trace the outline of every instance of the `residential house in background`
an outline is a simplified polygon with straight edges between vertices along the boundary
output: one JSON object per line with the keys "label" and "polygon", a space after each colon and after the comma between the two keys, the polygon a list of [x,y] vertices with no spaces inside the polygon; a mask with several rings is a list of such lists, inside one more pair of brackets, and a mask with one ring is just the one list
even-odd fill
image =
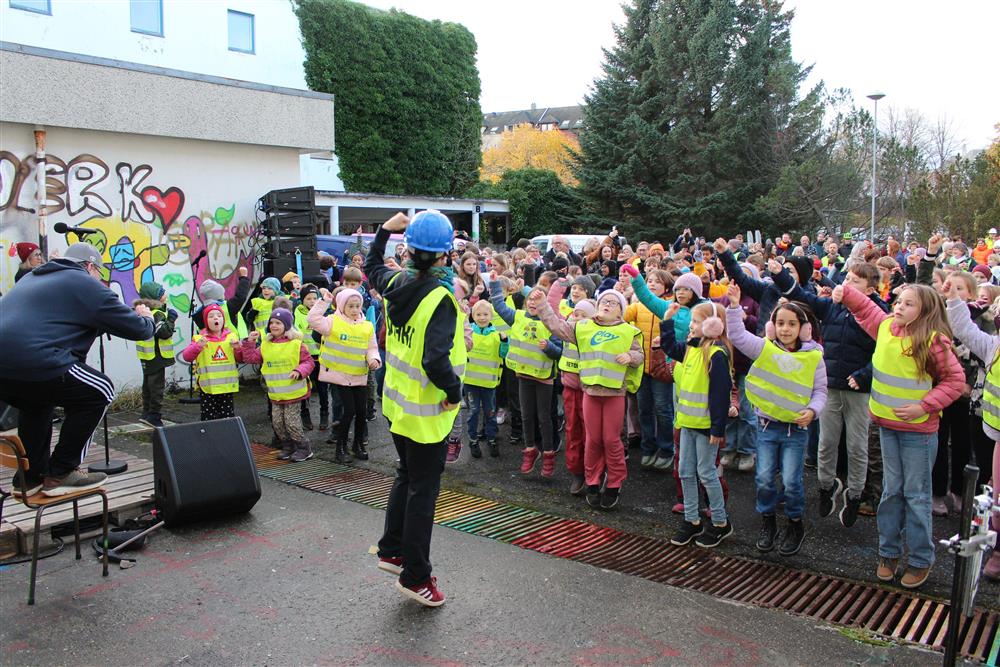
{"label": "residential house in background", "polygon": [[528,124],[543,131],[558,130],[578,136],[583,127],[583,105],[539,108],[533,103],[530,109],[487,113],[483,115],[481,131],[481,147],[484,151],[499,144],[503,131],[508,131],[519,125]]}

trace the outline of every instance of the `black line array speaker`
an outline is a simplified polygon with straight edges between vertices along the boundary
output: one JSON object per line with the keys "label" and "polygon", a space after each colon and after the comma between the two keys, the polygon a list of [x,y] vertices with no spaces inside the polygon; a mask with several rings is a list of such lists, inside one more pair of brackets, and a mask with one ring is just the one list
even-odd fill
{"label": "black line array speaker", "polygon": [[315,191],[313,187],[292,188],[279,190],[272,190],[265,195],[262,202],[264,211],[270,213],[281,211],[312,211],[315,207]]}
{"label": "black line array speaker", "polygon": [[236,417],[224,419],[176,425],[154,429],[153,440],[154,484],[155,501],[167,525],[171,525],[247,512],[254,506],[261,496],[261,488],[248,437],[241,418]]}
{"label": "black line array speaker", "polygon": [[[264,264],[264,275],[277,277],[279,280],[289,271],[298,273],[297,263],[294,256],[286,256],[270,260],[266,260]],[[302,265],[302,274],[300,277],[303,281],[307,281],[311,278],[320,274],[320,263],[318,259],[306,259],[303,254]]]}
{"label": "black line array speaker", "polygon": [[265,234],[270,237],[314,237],[318,231],[318,219],[313,211],[300,212],[283,214],[273,214],[268,216],[265,222]]}
{"label": "black line array speaker", "polygon": [[313,237],[303,237],[272,239],[268,244],[267,254],[269,258],[276,258],[290,257],[294,262],[296,251],[300,252],[303,258],[315,259],[317,256],[317,241],[314,235]]}

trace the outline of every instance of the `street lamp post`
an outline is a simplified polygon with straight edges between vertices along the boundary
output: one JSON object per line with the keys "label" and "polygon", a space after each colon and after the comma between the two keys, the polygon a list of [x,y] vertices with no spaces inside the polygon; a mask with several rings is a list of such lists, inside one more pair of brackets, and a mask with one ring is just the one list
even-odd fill
{"label": "street lamp post", "polygon": [[866,96],[870,99],[874,101],[873,140],[871,198],[870,242],[875,243],[875,225],[876,203],[877,163],[877,113],[878,101],[886,95],[880,92],[876,92]]}

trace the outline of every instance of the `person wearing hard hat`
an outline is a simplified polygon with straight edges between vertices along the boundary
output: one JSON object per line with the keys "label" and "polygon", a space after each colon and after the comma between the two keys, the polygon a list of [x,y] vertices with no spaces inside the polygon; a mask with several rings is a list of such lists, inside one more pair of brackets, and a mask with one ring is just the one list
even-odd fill
{"label": "person wearing hard hat", "polygon": [[[372,287],[384,296],[386,335],[386,370],[382,407],[400,461],[387,506],[384,533],[378,544],[378,568],[398,576],[396,587],[403,594],[428,607],[439,607],[446,599],[436,585],[436,578],[431,576],[430,545],[434,512],[447,451],[446,440],[453,427],[462,397],[462,379],[467,359],[464,322],[466,317],[454,295],[453,272],[446,262],[452,249],[453,227],[447,216],[433,209],[419,212],[412,221],[400,212],[379,227],[364,268]],[[385,249],[391,233],[404,233],[410,259],[403,270],[391,269],[384,264]]]}

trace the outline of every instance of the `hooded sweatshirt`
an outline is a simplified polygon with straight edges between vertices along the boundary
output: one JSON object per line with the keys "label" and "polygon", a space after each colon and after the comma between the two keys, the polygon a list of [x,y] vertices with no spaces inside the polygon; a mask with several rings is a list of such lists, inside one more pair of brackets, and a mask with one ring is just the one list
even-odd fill
{"label": "hooded sweatshirt", "polygon": [[75,364],[85,363],[89,351],[98,335],[106,333],[132,341],[148,340],[154,334],[154,319],[139,316],[121,301],[117,295],[102,283],[90,276],[82,266],[73,260],[60,258],[40,266],[20,280],[0,303],[0,379],[42,381],[59,377]]}
{"label": "hooded sweatshirt", "polygon": [[[330,304],[324,299],[318,298],[308,313],[307,320],[310,328],[325,337],[333,327],[333,318],[339,318],[352,323],[365,321],[364,316],[356,320],[349,320],[343,313],[344,307],[351,296],[358,298],[362,295],[355,290],[344,290],[338,293],[336,301],[337,309],[332,315],[325,315]],[[367,374],[354,375],[328,368],[320,364],[318,377],[319,381],[342,386],[361,386],[367,384]],[[381,365],[376,336],[373,328],[368,344],[366,355],[366,360],[370,363],[373,359]]]}

